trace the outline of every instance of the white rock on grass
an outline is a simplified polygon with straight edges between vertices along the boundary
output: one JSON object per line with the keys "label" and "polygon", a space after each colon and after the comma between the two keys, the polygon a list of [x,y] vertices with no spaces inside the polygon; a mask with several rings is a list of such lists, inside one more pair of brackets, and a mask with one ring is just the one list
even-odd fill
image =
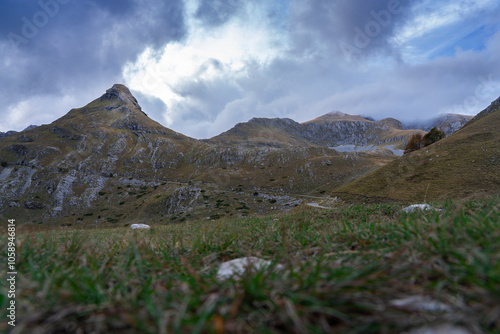
{"label": "white rock on grass", "polygon": [[[428,296],[410,296],[404,298],[393,300],[389,303],[394,307],[407,310],[413,312],[425,314],[429,314],[429,319],[434,319],[434,324],[427,323],[417,328],[414,328],[402,334],[470,334],[470,332],[466,329],[447,322],[445,319],[453,315],[453,310],[449,305],[439,302]],[[442,314],[443,322],[439,324],[439,318],[431,314],[434,312]]]}
{"label": "white rock on grass", "polygon": [[424,312],[424,311],[431,312],[450,312],[451,308],[447,305],[439,302],[427,296],[412,296],[399,299],[393,300],[389,303],[394,306],[398,308],[402,308],[417,312],[417,311]]}
{"label": "white rock on grass", "polygon": [[[258,271],[269,267],[273,264],[269,261],[265,260],[254,257],[246,257],[242,258],[234,259],[233,260],[222,263],[219,268],[217,274],[217,280],[226,280],[232,277],[236,279],[240,279],[243,274],[249,270],[254,270]],[[284,268],[281,264],[275,265],[275,269],[280,270]]]}
{"label": "white rock on grass", "polygon": [[471,334],[471,332],[462,327],[460,327],[447,323],[437,325],[431,325],[423,327],[415,328],[408,332],[403,332],[406,334]]}
{"label": "white rock on grass", "polygon": [[415,204],[402,209],[403,212],[409,212],[407,213],[413,212],[418,210],[427,211],[427,210],[442,211],[439,209],[437,209],[427,204]]}
{"label": "white rock on grass", "polygon": [[150,227],[149,225],[143,224],[132,224],[131,227],[131,229],[149,229]]}

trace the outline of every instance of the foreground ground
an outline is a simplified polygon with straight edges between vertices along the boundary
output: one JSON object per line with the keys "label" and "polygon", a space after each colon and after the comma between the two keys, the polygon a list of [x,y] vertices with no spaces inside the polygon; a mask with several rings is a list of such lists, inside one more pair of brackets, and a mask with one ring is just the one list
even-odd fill
{"label": "foreground ground", "polygon": [[[0,331],[7,328],[14,333],[263,333],[386,333],[417,332],[440,325],[458,326],[471,333],[499,333],[500,327],[500,197],[457,202],[433,203],[443,211],[403,213],[400,205],[345,206],[331,210],[311,209],[283,216],[182,223],[138,231],[122,228],[23,234],[18,236],[17,257],[17,325],[14,331],[6,325],[3,314]],[[216,274],[219,263],[244,256],[256,256],[284,266],[284,270],[264,270],[244,275],[241,280],[217,281]],[[8,302],[6,285],[1,282],[0,307],[5,310]],[[6,238],[1,236],[2,255],[7,253]]]}

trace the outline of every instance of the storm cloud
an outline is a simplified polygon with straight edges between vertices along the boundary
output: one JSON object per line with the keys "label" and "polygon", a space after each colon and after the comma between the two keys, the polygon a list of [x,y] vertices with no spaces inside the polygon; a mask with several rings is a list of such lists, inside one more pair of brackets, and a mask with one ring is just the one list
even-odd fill
{"label": "storm cloud", "polygon": [[35,1],[4,1],[0,6],[0,97],[3,102],[1,131],[21,129],[32,123],[48,123],[65,114],[69,109],[84,105],[118,82],[128,84],[149,116],[178,132],[198,138],[211,137],[253,117],[288,117],[302,122],[335,110],[376,118],[394,117],[404,121],[428,118],[447,112],[475,114],[500,95],[500,38],[498,20],[500,4],[492,0],[431,1],[379,0],[296,0],[258,1],[212,0],[208,1],[186,0],[170,1],[150,0],[104,1],[42,0]]}

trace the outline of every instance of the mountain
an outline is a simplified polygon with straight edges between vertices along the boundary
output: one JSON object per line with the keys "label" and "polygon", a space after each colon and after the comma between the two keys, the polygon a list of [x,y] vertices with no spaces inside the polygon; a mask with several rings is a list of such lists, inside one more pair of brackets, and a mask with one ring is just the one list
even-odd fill
{"label": "mountain", "polygon": [[247,147],[271,146],[278,147],[323,147],[332,148],[342,152],[350,152],[359,151],[385,153],[393,153],[401,155],[405,144],[414,133],[426,134],[421,130],[404,130],[401,122],[390,118],[378,121],[374,121],[358,116],[349,115],[339,112],[333,112],[304,123],[298,123],[290,119],[277,119],[255,118],[245,123],[240,123],[228,131],[205,142],[214,144],[229,143]]}
{"label": "mountain", "polygon": [[[306,201],[310,196],[324,198],[333,189],[338,189],[381,167],[392,163],[397,157],[393,152],[401,148],[412,134],[421,130],[404,129],[401,123],[395,119],[373,120],[341,113],[330,113],[305,123],[298,123],[290,119],[255,118],[209,140],[197,140],[171,130],[149,118],[126,86],[116,84],[101,96],[83,107],[70,110],[67,114],[51,123],[22,131],[0,139],[0,218],[15,217],[30,227],[47,226],[111,226],[141,222],[163,224],[182,221],[285,212]],[[478,120],[456,134],[476,128]],[[478,147],[473,147],[472,155],[480,151]]]}
{"label": "mountain", "polygon": [[234,144],[246,147],[275,147],[279,148],[286,147],[307,147],[318,146],[303,136],[304,128],[301,124],[287,118],[253,118],[249,121],[244,123],[239,123],[231,129],[221,134],[206,141],[207,143],[220,144]]}
{"label": "mountain", "polygon": [[[114,226],[121,223],[146,222],[166,223],[205,218],[215,219],[222,216],[238,216],[287,211],[304,201],[303,195],[321,196],[329,190],[347,183],[393,160],[395,155],[369,152],[353,153],[340,153],[334,149],[309,142],[299,135],[305,126],[289,120],[275,120],[255,119],[246,125],[240,125],[233,138],[203,141],[185,136],[163,126],[148,117],[126,86],[116,84],[100,97],[81,108],[73,109],[56,121],[0,139],[0,217],[15,217],[31,226],[45,225],[58,226]],[[273,137],[267,137],[272,133],[280,134],[283,145],[275,145]],[[244,132],[253,138],[256,145],[245,145]],[[243,138],[238,145],[234,138]],[[295,129],[301,130],[293,138]],[[287,142],[291,136],[296,142]],[[270,133],[259,133],[263,129]]]}
{"label": "mountain", "polygon": [[303,124],[307,129],[305,136],[316,143],[325,146],[332,147],[340,151],[388,151],[400,155],[405,145],[414,133],[425,133],[421,130],[409,129],[403,129],[402,123],[396,120],[391,118],[375,121],[359,116],[354,116],[338,112],[333,112],[304,123]]}
{"label": "mountain", "polygon": [[414,201],[442,200],[450,198],[462,198],[473,195],[484,194],[500,194],[500,99],[498,99],[457,132],[442,140],[421,150],[410,153],[341,188],[335,190],[335,194],[345,199],[356,199],[364,201],[384,201],[391,200]]}
{"label": "mountain", "polygon": [[[9,131],[5,132],[0,132],[0,138],[2,138],[10,136],[15,134],[19,132],[16,131]],[[24,131],[36,128],[38,126],[34,125],[31,125],[27,127],[27,128],[22,131]]]}
{"label": "mountain", "polygon": [[5,132],[0,132],[0,138],[8,137],[9,136],[13,135],[17,133],[17,131],[9,131]]}
{"label": "mountain", "polygon": [[448,136],[457,131],[473,118],[473,116],[459,114],[447,113],[442,115],[424,122],[416,122],[408,124],[405,128],[408,129],[420,129],[426,132],[428,132],[435,127],[444,132]]}

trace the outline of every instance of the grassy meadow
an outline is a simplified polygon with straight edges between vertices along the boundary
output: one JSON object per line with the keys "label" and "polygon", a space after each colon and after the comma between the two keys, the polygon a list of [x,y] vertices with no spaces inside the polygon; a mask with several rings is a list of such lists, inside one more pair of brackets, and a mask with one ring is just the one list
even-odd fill
{"label": "grassy meadow", "polygon": [[[305,208],[286,215],[195,222],[156,226],[149,230],[131,230],[126,228],[70,230],[19,234],[17,248],[17,326],[8,328],[3,315],[0,330],[15,333],[329,333],[399,333],[420,330],[444,323],[456,324],[474,333],[500,333],[500,197],[432,203],[443,211],[404,213],[400,204],[344,205],[332,210]],[[270,269],[244,274],[241,278],[221,282],[215,279],[219,263],[245,256],[256,256],[284,266],[282,271]],[[439,307],[425,307],[417,303],[402,305],[394,301],[419,295]],[[2,280],[0,299],[2,311],[7,308],[6,285]],[[5,258],[7,241],[4,234],[0,240],[2,253]]]}

